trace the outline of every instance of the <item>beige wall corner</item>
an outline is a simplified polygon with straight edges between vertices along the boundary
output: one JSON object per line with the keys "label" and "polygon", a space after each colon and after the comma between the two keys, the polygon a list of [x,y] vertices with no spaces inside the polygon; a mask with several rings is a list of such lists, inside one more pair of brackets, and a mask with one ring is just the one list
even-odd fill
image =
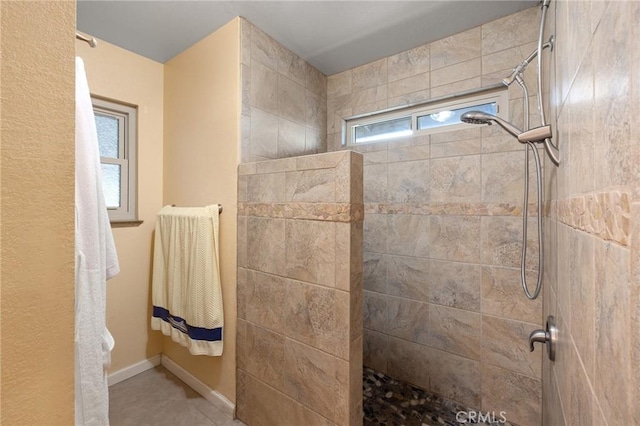
{"label": "beige wall corner", "polygon": [[221,203],[225,209],[220,218],[220,253],[221,275],[225,319],[224,330],[224,353],[222,357],[191,356],[186,349],[166,338],[162,353],[231,401],[235,400],[236,275],[237,182],[236,169],[239,163],[240,77],[240,18],[236,18],[214,33],[199,42],[165,64],[164,101],[164,178],[163,203],[184,206],[199,206]]}
{"label": "beige wall corner", "polygon": [[74,143],[75,126],[74,95],[75,89],[74,52],[75,2],[24,2],[2,1],[0,5],[2,113],[1,238],[1,350],[0,423],[8,425],[74,424]]}
{"label": "beige wall corner", "polygon": [[163,105],[163,87],[164,65],[100,40],[96,48],[90,48],[86,42],[76,41],[76,52],[84,61],[92,95],[136,106],[138,119],[138,217],[143,223],[139,226],[113,228],[121,269],[121,273],[107,283],[107,325],[115,339],[116,345],[112,354],[111,372],[117,371],[160,354],[162,350],[162,337],[150,331],[149,320],[151,315],[150,286],[152,242],[156,213],[162,206]]}

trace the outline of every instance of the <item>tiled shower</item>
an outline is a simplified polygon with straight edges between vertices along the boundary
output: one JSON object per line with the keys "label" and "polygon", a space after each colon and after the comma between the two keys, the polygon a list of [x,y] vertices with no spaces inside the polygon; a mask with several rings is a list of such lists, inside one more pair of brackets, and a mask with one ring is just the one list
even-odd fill
{"label": "tiled shower", "polygon": [[[475,127],[463,130],[439,133],[428,136],[366,145],[359,149],[364,155],[364,365],[482,411],[506,411],[508,419],[519,424],[538,424],[541,413],[541,373],[542,351],[528,352],[528,334],[542,323],[542,300],[528,301],[519,286],[524,147],[500,129]],[[522,58],[535,48],[539,10],[534,8],[426,45],[328,77],[328,126],[330,149],[336,149],[343,118],[414,102],[433,99],[494,84],[510,73],[515,58]],[[535,281],[538,256],[535,217],[529,218],[528,282]],[[509,120],[522,127],[522,96],[520,90],[510,90]],[[510,33],[515,26],[521,29],[515,36]]]}
{"label": "tiled shower", "polygon": [[[617,44],[633,38],[640,23],[640,10],[634,2],[559,2],[551,8],[549,31],[556,32],[556,49],[545,72],[555,141],[559,144],[563,163],[558,169],[545,161],[545,290],[539,300],[527,301],[520,286],[520,264],[524,147],[499,128],[485,126],[357,147],[363,162],[363,267],[352,278],[362,272],[363,365],[482,411],[504,411],[509,420],[519,425],[602,424],[634,424],[637,411],[633,342],[624,344],[626,333],[637,332],[637,306],[627,300],[637,300],[637,241],[631,235],[637,214],[632,187],[639,183],[632,165],[638,163],[638,144],[628,131],[627,123],[637,123],[638,77],[638,49]],[[478,89],[500,82],[536,45],[540,9],[532,8],[455,35],[326,78],[248,22],[243,22],[243,162],[342,150],[342,123],[345,118]],[[556,315],[561,333],[556,364],[550,364],[542,347],[529,353],[528,333],[542,327],[548,313]],[[536,207],[530,207],[527,281],[534,284],[537,273]],[[514,87],[509,88],[509,121],[522,128],[522,94]],[[343,423],[306,404],[305,419],[324,424]],[[239,343],[239,389],[248,389],[242,380],[254,381],[262,372],[247,373]],[[607,63],[611,76],[621,76],[621,87],[607,84],[607,73],[597,71],[596,63]],[[620,388],[600,365],[623,369]],[[260,379],[249,395],[275,389]],[[326,180],[315,177],[303,193],[325,185]],[[534,71],[524,73],[528,87],[536,88]],[[253,203],[268,203],[258,188]],[[532,107],[531,124],[537,126],[540,120]],[[303,404],[285,390],[280,395]],[[295,98],[295,111],[283,105]],[[624,101],[618,109],[612,93]],[[597,116],[596,105],[610,115]],[[352,352],[344,362],[358,362]],[[606,137],[606,149],[595,142]],[[538,104],[536,96],[529,97],[531,106]],[[623,120],[621,125],[608,124],[609,120]],[[270,167],[270,160],[254,167]],[[326,113],[326,134],[321,122]],[[238,394],[239,411],[244,399]]]}

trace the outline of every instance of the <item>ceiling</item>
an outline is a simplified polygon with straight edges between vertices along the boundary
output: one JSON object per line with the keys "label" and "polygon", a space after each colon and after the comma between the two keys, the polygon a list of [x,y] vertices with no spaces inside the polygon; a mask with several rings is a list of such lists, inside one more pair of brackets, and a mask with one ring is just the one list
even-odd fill
{"label": "ceiling", "polygon": [[368,1],[247,1],[189,0],[151,1],[129,0],[123,1],[79,0],[77,4],[77,28],[81,31],[159,62],[164,63],[225,24],[236,16],[243,16],[328,76],[329,75],[442,38],[533,6],[539,2],[535,0],[522,0]]}

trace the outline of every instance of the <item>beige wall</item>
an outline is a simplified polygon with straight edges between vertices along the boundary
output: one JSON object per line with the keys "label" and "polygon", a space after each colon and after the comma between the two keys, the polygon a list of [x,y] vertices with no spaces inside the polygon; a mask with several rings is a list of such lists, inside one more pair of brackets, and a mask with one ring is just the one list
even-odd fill
{"label": "beige wall", "polygon": [[222,357],[198,357],[190,355],[187,350],[166,338],[163,353],[213,389],[218,391],[231,401],[235,400],[236,275],[237,180],[236,171],[239,159],[240,77],[240,18],[234,20],[165,64],[164,155],[164,183],[163,200],[165,204],[175,204],[181,206],[198,206],[221,203],[225,209],[220,218],[220,254],[222,287],[225,318],[224,331],[224,353]]}
{"label": "beige wall", "polygon": [[551,3],[548,33],[555,33],[556,43],[551,70],[546,76],[550,84],[550,112],[556,141],[560,148],[561,167],[548,169],[545,180],[549,205],[545,246],[548,253],[544,308],[546,314],[555,315],[559,333],[556,362],[543,362],[543,409],[545,425],[640,425],[640,208],[640,143],[637,133],[640,122],[640,2],[560,1]]}
{"label": "beige wall", "polygon": [[163,109],[163,83],[164,69],[163,65],[100,40],[97,48],[90,48],[86,42],[76,41],[76,54],[84,59],[91,94],[137,106],[138,114],[138,219],[144,222],[138,226],[113,228],[121,269],[120,274],[107,283],[107,325],[115,339],[116,345],[112,354],[111,373],[159,354],[162,349],[162,338],[156,333],[152,333],[149,326],[150,310],[150,282],[152,235],[155,225],[155,215],[162,206]]}
{"label": "beige wall", "polygon": [[[353,147],[364,154],[364,365],[477,409],[507,413],[506,418],[520,425],[539,425],[541,416],[541,351],[528,352],[527,334],[542,325],[542,298],[529,302],[520,286],[520,268],[524,147],[497,126],[470,126],[466,129]],[[540,8],[531,8],[446,38],[328,77],[328,145],[331,150],[339,149],[343,119],[350,116],[432,99],[498,83],[535,48]],[[509,88],[509,121],[522,127],[522,91]],[[537,268],[537,241],[534,220],[530,220],[528,267]],[[529,286],[535,285],[535,269],[529,276]],[[526,73],[527,82],[531,80],[533,68]],[[532,92],[536,84],[529,82]]]}
{"label": "beige wall", "polygon": [[73,2],[3,2],[0,7],[1,21],[2,148],[1,257],[2,278],[1,289],[1,398],[0,423],[8,425],[74,424],[74,144],[75,124],[74,97],[75,89],[74,52],[75,6]]}

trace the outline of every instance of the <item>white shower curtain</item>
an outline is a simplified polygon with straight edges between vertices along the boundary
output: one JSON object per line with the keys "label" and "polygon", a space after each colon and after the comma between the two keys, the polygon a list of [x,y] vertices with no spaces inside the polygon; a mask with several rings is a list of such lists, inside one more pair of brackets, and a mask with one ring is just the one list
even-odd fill
{"label": "white shower curtain", "polygon": [[110,363],[110,354],[114,341],[106,327],[106,281],[119,272],[119,266],[102,188],[99,148],[92,103],[82,58],[76,58],[76,141],[75,164],[75,211],[76,215],[75,248],[76,259],[75,354],[75,425],[108,425],[108,391],[106,371]]}

